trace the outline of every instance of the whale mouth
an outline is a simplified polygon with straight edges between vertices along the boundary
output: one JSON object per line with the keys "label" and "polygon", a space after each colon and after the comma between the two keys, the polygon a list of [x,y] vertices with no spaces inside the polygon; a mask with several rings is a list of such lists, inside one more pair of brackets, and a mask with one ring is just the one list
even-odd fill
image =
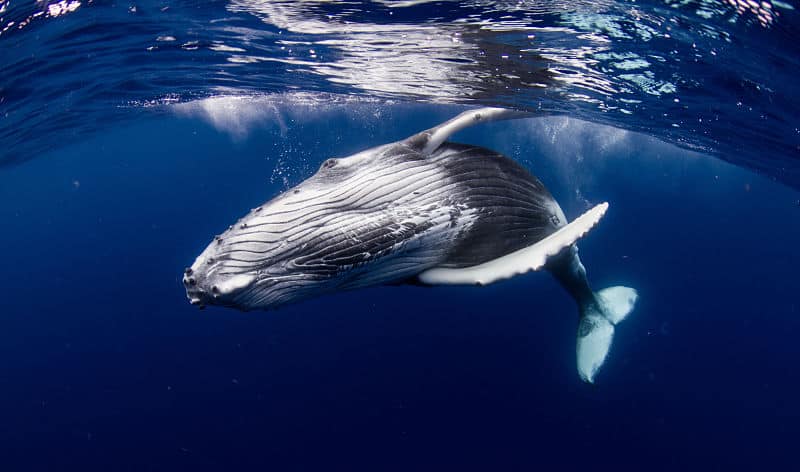
{"label": "whale mouth", "polygon": [[189,300],[192,305],[196,306],[201,310],[205,308],[206,306],[200,298],[189,295]]}
{"label": "whale mouth", "polygon": [[185,288],[187,297],[192,305],[197,306],[201,309],[205,308],[205,306],[209,304],[209,294],[199,285],[192,268],[188,267],[184,271],[182,282]]}
{"label": "whale mouth", "polygon": [[206,274],[198,273],[193,269],[188,266],[184,271],[182,282],[185,288],[187,297],[192,305],[202,309],[209,305],[213,305],[230,306],[223,298],[224,293],[218,283],[214,283],[210,281]]}
{"label": "whale mouth", "polygon": [[182,282],[185,288],[187,297],[192,305],[197,306],[201,309],[208,305],[213,305],[231,307],[246,311],[247,307],[242,307],[238,301],[239,296],[246,292],[256,282],[256,275],[247,273],[223,277],[212,275],[202,270],[197,270],[188,266],[184,271]]}

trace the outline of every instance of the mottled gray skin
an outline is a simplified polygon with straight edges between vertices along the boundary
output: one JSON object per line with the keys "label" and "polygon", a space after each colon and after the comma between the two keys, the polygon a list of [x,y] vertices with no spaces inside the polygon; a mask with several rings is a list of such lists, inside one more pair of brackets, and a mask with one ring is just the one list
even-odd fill
{"label": "mottled gray skin", "polygon": [[[245,310],[268,309],[333,292],[381,284],[418,283],[416,275],[435,267],[457,268],[475,266],[536,243],[566,224],[563,212],[544,185],[521,165],[498,153],[481,147],[445,142],[431,152],[424,151],[429,134],[422,133],[403,141],[377,147],[347,158],[327,160],[312,177],[252,211],[216,238],[185,273],[184,282],[189,300],[196,305],[221,305]],[[592,296],[574,245],[549,261],[547,267],[579,302]]]}

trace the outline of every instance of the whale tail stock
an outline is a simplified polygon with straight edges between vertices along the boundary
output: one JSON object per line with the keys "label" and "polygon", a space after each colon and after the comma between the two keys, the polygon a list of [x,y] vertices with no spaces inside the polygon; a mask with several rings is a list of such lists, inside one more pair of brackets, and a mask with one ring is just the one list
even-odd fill
{"label": "whale tail stock", "polygon": [[595,375],[606,359],[613,339],[616,325],[626,318],[633,308],[638,297],[637,290],[622,286],[616,286],[594,292],[591,297],[585,297],[579,304],[580,316],[578,327],[576,349],[578,371],[581,379],[589,383],[593,383]]}
{"label": "whale tail stock", "polygon": [[608,208],[608,203],[600,203],[545,238],[531,245],[496,259],[475,266],[459,268],[437,267],[424,271],[416,277],[418,281],[427,285],[485,285],[528,272],[546,268],[577,301],[580,312],[576,349],[578,374],[586,382],[593,383],[595,375],[606,359],[613,339],[615,325],[622,321],[631,311],[638,297],[636,290],[626,287],[612,287],[592,293],[586,275],[586,271],[578,256],[576,242],[593,228],[603,216]]}

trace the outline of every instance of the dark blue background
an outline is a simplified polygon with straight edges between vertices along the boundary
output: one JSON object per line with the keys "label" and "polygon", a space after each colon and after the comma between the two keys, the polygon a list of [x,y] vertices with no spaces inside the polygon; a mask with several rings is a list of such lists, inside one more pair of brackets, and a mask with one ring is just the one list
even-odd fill
{"label": "dark blue background", "polygon": [[[800,261],[798,192],[728,165],[639,136],[559,118],[489,125],[460,134],[458,140],[489,146],[524,162],[548,184],[571,218],[603,199],[612,202],[607,218],[581,243],[581,254],[595,288],[621,284],[637,287],[641,297],[633,316],[619,326],[612,354],[593,387],[580,382],[573,363],[577,312],[573,302],[546,273],[531,274],[485,288],[382,287],[330,296],[265,314],[211,308],[201,312],[187,303],[179,276],[216,233],[283,188],[311,174],[325,157],[346,155],[369,146],[401,138],[450,116],[454,110],[423,106],[386,110],[383,118],[332,113],[280,126],[263,123],[248,135],[235,140],[195,118],[163,117],[145,120],[11,168],[0,169],[0,288],[0,462],[3,470],[564,470],[580,468],[638,470],[790,470],[800,428],[800,342],[797,265]],[[272,174],[279,161],[283,176]]]}

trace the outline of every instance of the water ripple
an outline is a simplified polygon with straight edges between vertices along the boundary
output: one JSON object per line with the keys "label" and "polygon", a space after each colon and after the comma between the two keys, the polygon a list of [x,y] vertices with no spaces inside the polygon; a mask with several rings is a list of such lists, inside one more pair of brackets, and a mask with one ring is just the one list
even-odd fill
{"label": "water ripple", "polygon": [[795,77],[800,59],[798,12],[790,2],[737,0],[591,1],[292,1],[234,0],[201,4],[187,1],[117,4],[102,0],[0,1],[0,165],[24,161],[107,126],[146,113],[161,112],[164,108],[141,105],[180,103],[218,96],[259,96],[304,93],[443,103],[504,106],[560,114],[643,132],[756,169],[800,188],[800,133],[795,115],[800,103]]}

